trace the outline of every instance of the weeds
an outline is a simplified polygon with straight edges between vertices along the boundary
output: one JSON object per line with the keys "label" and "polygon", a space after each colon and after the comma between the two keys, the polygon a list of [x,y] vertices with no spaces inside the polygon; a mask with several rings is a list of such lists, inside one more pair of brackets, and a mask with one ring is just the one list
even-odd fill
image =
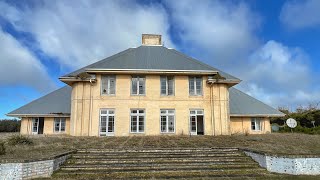
{"label": "weeds", "polygon": [[4,142],[0,142],[0,155],[4,155],[6,152],[5,146]]}
{"label": "weeds", "polygon": [[18,145],[32,145],[33,143],[32,139],[29,138],[25,136],[19,135],[14,135],[10,137],[7,140],[7,142],[8,144],[13,146]]}

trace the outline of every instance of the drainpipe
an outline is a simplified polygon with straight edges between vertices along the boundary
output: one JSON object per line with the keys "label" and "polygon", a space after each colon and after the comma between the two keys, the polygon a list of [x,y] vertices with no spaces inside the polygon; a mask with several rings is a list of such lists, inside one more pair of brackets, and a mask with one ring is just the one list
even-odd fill
{"label": "drainpipe", "polygon": [[215,134],[214,118],[214,105],[213,90],[213,84],[214,83],[210,84],[210,98],[211,114],[211,118],[212,132],[213,137]]}
{"label": "drainpipe", "polygon": [[90,136],[90,134],[92,131],[92,106],[93,102],[92,93],[92,84],[93,86],[92,78],[90,78],[90,99],[89,114],[89,125],[88,132],[88,136]]}

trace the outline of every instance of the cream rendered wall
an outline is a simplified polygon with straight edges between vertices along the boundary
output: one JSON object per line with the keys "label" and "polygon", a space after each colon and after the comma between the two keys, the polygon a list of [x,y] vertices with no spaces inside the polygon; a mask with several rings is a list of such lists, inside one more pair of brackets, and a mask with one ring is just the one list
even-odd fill
{"label": "cream rendered wall", "polygon": [[270,133],[271,131],[270,120],[271,119],[266,117],[262,119],[261,126],[261,131],[257,131],[251,130],[251,118],[249,117],[231,117],[231,134],[247,134],[245,133],[252,134],[261,134]]}
{"label": "cream rendered wall", "polygon": [[[44,127],[43,134],[47,135],[58,134],[70,134],[70,118],[66,118],[66,128],[65,132],[59,133],[54,132],[54,117],[45,117],[44,120]],[[32,117],[24,117],[21,119],[21,123],[20,134],[23,135],[32,135]]]}
{"label": "cream rendered wall", "polygon": [[160,109],[175,109],[176,130],[174,134],[189,134],[189,109],[204,109],[205,135],[230,135],[229,102],[228,86],[224,84],[216,84],[212,85],[213,97],[214,122],[213,127],[211,119],[213,114],[211,109],[210,96],[210,86],[206,82],[207,77],[203,77],[203,96],[189,96],[188,84],[189,86],[188,76],[175,76],[175,96],[160,96],[160,75],[146,75],[146,95],[142,96],[137,96],[131,95],[131,75],[116,75],[116,95],[109,96],[100,94],[101,75],[97,74],[97,82],[91,85],[89,82],[77,82],[72,85],[71,114],[70,134],[77,136],[99,136],[99,115],[100,109],[106,108],[115,109],[115,136],[119,136],[138,135],[134,133],[130,133],[130,109],[137,109],[135,108],[145,109],[146,114],[145,121],[145,130],[144,135],[160,135]]}

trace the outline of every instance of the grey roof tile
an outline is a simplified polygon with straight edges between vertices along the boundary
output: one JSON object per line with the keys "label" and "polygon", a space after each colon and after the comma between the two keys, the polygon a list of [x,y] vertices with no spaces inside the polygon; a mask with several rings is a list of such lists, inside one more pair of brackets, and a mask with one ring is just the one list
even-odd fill
{"label": "grey roof tile", "polygon": [[161,46],[140,46],[136,48],[131,48],[97,62],[75,71],[62,77],[75,76],[84,71],[88,68],[93,69],[143,69],[166,70],[180,70],[213,71],[217,71],[228,80],[234,80],[239,81],[239,79],[233,76],[208,65],[188,56],[177,51],[173,49],[169,49],[165,47]]}

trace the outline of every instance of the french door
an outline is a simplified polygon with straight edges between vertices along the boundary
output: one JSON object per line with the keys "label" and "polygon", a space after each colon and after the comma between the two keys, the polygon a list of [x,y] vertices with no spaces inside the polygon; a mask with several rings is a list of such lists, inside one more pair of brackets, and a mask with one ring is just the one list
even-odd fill
{"label": "french door", "polygon": [[190,134],[193,135],[204,135],[204,117],[203,110],[190,110]]}
{"label": "french door", "polygon": [[100,133],[99,131],[100,136],[114,136],[114,129],[115,113],[114,109],[102,109],[100,112]]}
{"label": "french door", "polygon": [[39,118],[38,116],[37,118],[33,118],[32,121],[32,134],[43,134],[44,124],[44,118],[42,117]]}

